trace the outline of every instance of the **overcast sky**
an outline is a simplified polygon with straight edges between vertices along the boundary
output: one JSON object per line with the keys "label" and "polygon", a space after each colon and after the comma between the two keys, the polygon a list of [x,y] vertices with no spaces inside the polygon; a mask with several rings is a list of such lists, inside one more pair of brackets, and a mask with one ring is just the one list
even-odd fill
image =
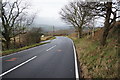
{"label": "overcast sky", "polygon": [[[30,6],[29,10],[28,15],[32,14],[37,13],[37,15],[35,21],[37,24],[45,25],[56,26],[60,27],[63,26],[63,27],[69,25],[67,24],[63,21],[60,19],[60,15],[59,12],[61,11],[61,7],[62,8],[66,5],[71,1],[75,1],[73,0],[22,0],[26,2],[27,1]],[[97,22],[97,25],[100,25],[101,24],[101,20],[100,18],[100,23]],[[16,0],[10,0],[11,2]],[[99,21],[98,19],[97,21]]]}
{"label": "overcast sky", "polygon": [[30,12],[32,13],[33,12],[37,12],[37,16],[35,21],[39,24],[51,25],[58,26],[62,26],[67,25],[67,24],[63,22],[60,18],[59,12],[62,10],[60,9],[64,7],[64,5],[68,4],[69,1],[72,1],[70,0],[31,0],[29,1],[31,5],[30,11],[31,10]]}
{"label": "overcast sky", "polygon": [[[60,15],[59,12],[61,11],[61,7],[62,8],[66,5],[71,1],[75,1],[73,0],[29,0],[29,1],[31,5],[30,11],[31,10],[30,12],[32,12],[30,13],[37,12],[37,16],[35,22],[37,22],[39,24],[48,25],[61,27],[62,25],[63,27],[66,26],[68,25],[63,21],[60,19]],[[101,26],[101,22],[101,19],[96,20],[99,21],[100,21],[100,22],[95,22],[98,24],[96,25],[95,23],[95,26]]]}

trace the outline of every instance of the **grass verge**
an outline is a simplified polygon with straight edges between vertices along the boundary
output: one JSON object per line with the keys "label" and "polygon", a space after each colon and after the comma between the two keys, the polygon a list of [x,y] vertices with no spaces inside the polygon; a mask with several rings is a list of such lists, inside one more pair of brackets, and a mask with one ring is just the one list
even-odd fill
{"label": "grass verge", "polygon": [[57,38],[53,36],[52,36],[45,36],[47,37],[43,37],[42,36],[41,41],[52,40]]}
{"label": "grass verge", "polygon": [[56,39],[56,37],[51,37],[50,40]]}
{"label": "grass verge", "polygon": [[86,37],[85,37],[81,39],[72,38],[76,46],[76,50],[77,50],[78,57],[80,64],[80,69],[82,70],[81,77],[84,78],[120,78],[120,74],[119,76],[118,71],[119,73],[118,68],[118,60],[119,62],[118,53],[115,51],[117,51],[115,45],[114,41],[113,43],[111,39],[109,39],[109,41],[108,45],[104,47],[100,47],[100,45],[98,41],[95,41]]}
{"label": "grass verge", "polygon": [[41,45],[49,43],[50,42],[46,42],[42,43],[38,43],[28,46],[27,46],[20,48],[16,49],[12,49],[4,51],[2,51],[2,56],[3,56],[17,52],[27,49]]}

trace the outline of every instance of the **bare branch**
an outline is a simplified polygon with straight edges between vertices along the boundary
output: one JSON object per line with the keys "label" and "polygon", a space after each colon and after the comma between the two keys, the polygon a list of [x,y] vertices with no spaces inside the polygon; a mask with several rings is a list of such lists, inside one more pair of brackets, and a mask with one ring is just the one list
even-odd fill
{"label": "bare branch", "polygon": [[74,29],[78,29],[77,30],[80,34],[81,36],[81,32],[84,24],[86,24],[86,23],[90,21],[88,20],[91,20],[93,18],[92,13],[93,12],[89,11],[91,10],[85,7],[82,6],[88,4],[85,2],[77,1],[73,1],[75,2],[70,2],[69,5],[66,5],[65,8],[64,7],[60,13],[62,19],[71,24],[76,28]]}

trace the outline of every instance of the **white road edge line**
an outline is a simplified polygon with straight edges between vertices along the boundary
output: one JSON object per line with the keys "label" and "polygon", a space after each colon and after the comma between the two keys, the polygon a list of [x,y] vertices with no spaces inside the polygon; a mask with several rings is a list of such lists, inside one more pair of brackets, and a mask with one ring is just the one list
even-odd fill
{"label": "white road edge line", "polygon": [[54,48],[55,47],[57,46],[55,44],[54,46],[46,50],[47,51],[48,51]]}
{"label": "white road edge line", "polygon": [[38,56],[35,56],[22,63],[11,69],[1,74],[0,75],[1,78],[3,76],[16,69],[29,62],[37,57]]}
{"label": "white road edge line", "polygon": [[77,57],[76,53],[77,55],[75,48],[73,40],[71,40],[73,45],[74,52],[75,64],[75,70],[76,76],[76,80],[79,80],[79,74],[77,61]]}

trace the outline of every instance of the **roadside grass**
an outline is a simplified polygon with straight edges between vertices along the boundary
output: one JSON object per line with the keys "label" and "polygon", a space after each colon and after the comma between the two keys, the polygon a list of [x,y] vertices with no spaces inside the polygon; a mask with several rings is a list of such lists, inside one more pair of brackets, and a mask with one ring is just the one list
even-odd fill
{"label": "roadside grass", "polygon": [[41,40],[41,41],[52,40],[56,38],[57,37],[51,36],[44,36],[46,37],[42,37]]}
{"label": "roadside grass", "polygon": [[2,56],[3,56],[17,52],[27,49],[41,45],[49,43],[50,42],[46,42],[42,43],[37,43],[29,46],[21,47],[23,48],[13,49],[2,51]]}
{"label": "roadside grass", "polygon": [[119,62],[118,53],[115,51],[117,51],[115,45],[114,41],[113,43],[112,40],[113,39],[108,39],[109,42],[107,46],[103,47],[100,47],[100,45],[98,41],[94,41],[94,40],[87,37],[85,37],[81,39],[73,38],[72,38],[75,44],[78,56],[78,57],[80,64],[80,69],[82,70],[82,74],[81,77],[86,78],[116,78],[120,77],[120,75],[118,73],[118,60]]}
{"label": "roadside grass", "polygon": [[52,40],[57,38],[56,37],[52,37],[48,40]]}
{"label": "roadside grass", "polygon": [[[0,56],[4,56],[10,54],[24,50],[34,47],[45,44],[49,43],[51,42],[44,42],[42,43],[38,43],[31,45],[20,48],[16,49],[13,49],[2,51],[2,53],[0,53]],[[48,35],[46,39],[46,36],[43,41],[56,39],[56,37],[49,36]]]}

